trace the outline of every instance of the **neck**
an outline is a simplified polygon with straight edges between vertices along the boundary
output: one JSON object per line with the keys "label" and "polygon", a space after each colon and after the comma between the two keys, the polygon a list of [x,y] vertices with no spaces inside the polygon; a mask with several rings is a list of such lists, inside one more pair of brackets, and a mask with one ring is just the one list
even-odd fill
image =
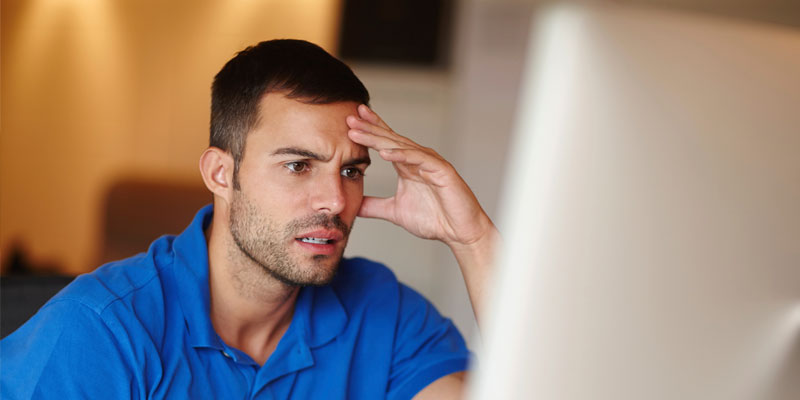
{"label": "neck", "polygon": [[227,216],[218,214],[216,209],[213,221],[206,231],[209,255],[210,317],[215,330],[225,343],[244,352],[260,365],[264,364],[275,349],[279,341],[290,325],[299,288],[287,285],[270,276],[264,269],[242,253],[232,240],[224,220]]}

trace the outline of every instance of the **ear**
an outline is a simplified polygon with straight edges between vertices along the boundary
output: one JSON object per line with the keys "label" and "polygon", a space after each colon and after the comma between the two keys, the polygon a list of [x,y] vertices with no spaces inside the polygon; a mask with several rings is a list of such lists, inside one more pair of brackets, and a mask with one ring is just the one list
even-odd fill
{"label": "ear", "polygon": [[228,152],[216,147],[208,147],[200,157],[199,166],[202,177],[207,188],[217,197],[219,197],[230,203],[233,187],[233,183],[234,161],[232,155]]}

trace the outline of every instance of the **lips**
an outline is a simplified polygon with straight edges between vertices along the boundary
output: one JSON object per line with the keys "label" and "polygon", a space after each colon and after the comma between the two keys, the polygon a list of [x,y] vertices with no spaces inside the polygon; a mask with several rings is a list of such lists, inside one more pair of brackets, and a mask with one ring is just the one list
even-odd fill
{"label": "lips", "polygon": [[314,253],[321,254],[326,254],[331,253],[336,249],[336,244],[342,240],[344,236],[342,232],[337,230],[325,230],[324,229],[310,232],[306,232],[299,235],[294,240],[304,248]]}

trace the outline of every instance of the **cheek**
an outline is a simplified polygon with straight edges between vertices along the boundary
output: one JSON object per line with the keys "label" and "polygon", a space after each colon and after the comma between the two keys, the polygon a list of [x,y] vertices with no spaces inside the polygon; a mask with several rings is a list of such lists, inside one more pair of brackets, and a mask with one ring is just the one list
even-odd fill
{"label": "cheek", "polygon": [[355,216],[360,208],[363,198],[363,184],[353,185],[358,187],[351,190],[347,193],[347,208],[350,213]]}
{"label": "cheek", "polygon": [[258,191],[254,193],[253,201],[257,203],[261,209],[269,211],[272,215],[279,216],[293,216],[299,212],[293,212],[296,210],[302,209],[307,202],[307,190],[290,185],[279,184],[281,182],[269,182],[262,185]]}

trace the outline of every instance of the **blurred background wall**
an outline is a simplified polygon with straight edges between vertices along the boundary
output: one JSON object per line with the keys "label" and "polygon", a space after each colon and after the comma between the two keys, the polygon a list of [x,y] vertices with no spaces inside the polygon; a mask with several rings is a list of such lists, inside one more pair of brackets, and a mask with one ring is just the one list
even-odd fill
{"label": "blurred background wall", "polygon": [[[397,131],[439,151],[457,167],[491,216],[495,216],[530,23],[532,15],[543,2],[518,0],[406,1],[280,0],[2,0],[1,16],[0,71],[0,253],[4,273],[20,258],[37,271],[72,275],[90,271],[105,260],[102,247],[107,240],[106,202],[112,187],[121,181],[132,180],[203,189],[196,163],[207,142],[211,78],[234,53],[261,40],[290,37],[309,40],[346,59],[370,90],[374,107]],[[418,240],[387,222],[359,219],[347,252],[384,261],[404,280],[427,296],[467,334],[472,332],[474,322],[459,271],[450,253],[439,243]],[[435,46],[433,60],[395,60],[374,52],[341,52],[344,27],[390,22],[396,17],[414,21],[415,14],[437,3]],[[800,27],[800,3],[793,0],[621,0],[617,2],[709,13]],[[395,183],[392,167],[378,162],[368,172],[366,191],[369,195],[391,196]],[[387,40],[413,36],[417,26],[409,24],[386,35]],[[344,15],[346,7],[375,7],[366,14]]]}
{"label": "blurred background wall", "polygon": [[2,5],[2,189],[1,237],[4,253],[13,242],[24,244],[32,260],[54,264],[62,273],[75,274],[92,270],[97,259],[102,198],[113,180],[129,175],[198,182],[197,159],[207,144],[211,78],[235,52],[264,38],[293,37],[305,38],[335,52],[340,3],[332,0],[283,1],[29,0],[3,0]]}

